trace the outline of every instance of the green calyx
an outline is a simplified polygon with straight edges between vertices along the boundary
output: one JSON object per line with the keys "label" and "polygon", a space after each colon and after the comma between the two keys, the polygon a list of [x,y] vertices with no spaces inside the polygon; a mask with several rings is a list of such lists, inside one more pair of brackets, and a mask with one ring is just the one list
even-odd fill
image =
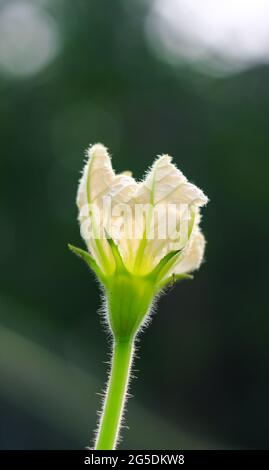
{"label": "green calyx", "polygon": [[108,314],[109,325],[115,338],[119,341],[128,341],[134,338],[144,321],[151,307],[155,295],[153,283],[148,280],[141,277],[130,274],[122,273],[107,279],[106,286]]}
{"label": "green calyx", "polygon": [[69,245],[70,250],[85,261],[89,267],[93,270],[103,285],[105,290],[107,300],[108,322],[115,340],[122,342],[128,341],[133,339],[145,321],[152,305],[155,296],[164,288],[169,286],[179,280],[193,277],[186,274],[167,276],[169,272],[180,256],[180,251],[173,251],[164,256],[157,265],[150,273],[143,275],[134,274],[127,270],[125,266],[117,245],[111,238],[106,238],[115,261],[115,269],[113,273],[105,273],[100,268],[93,257],[87,252],[79,248]]}

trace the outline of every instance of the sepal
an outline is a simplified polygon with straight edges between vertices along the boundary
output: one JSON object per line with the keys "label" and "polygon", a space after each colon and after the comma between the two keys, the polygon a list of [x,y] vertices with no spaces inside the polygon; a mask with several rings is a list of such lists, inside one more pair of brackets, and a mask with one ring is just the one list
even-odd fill
{"label": "sepal", "polygon": [[77,256],[85,261],[87,265],[91,268],[102,282],[104,281],[104,277],[103,273],[96,262],[94,258],[86,251],[80,248],[74,246],[70,244],[68,244],[68,248]]}
{"label": "sepal", "polygon": [[175,250],[168,253],[161,259],[157,265],[148,275],[148,277],[152,279],[155,282],[159,279],[164,277],[166,273],[170,270],[171,266],[177,261],[179,253],[182,251],[180,250]]}

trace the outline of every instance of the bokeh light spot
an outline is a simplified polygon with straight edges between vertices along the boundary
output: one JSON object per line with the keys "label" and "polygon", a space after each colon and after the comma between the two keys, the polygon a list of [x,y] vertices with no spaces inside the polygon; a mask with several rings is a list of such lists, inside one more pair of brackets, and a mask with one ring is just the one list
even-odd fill
{"label": "bokeh light spot", "polygon": [[39,6],[23,0],[24,1],[11,1],[7,3],[0,8],[0,72],[17,77],[23,77],[35,74],[49,64],[55,57],[59,51],[60,41],[60,37],[56,22],[46,11]]}
{"label": "bokeh light spot", "polygon": [[255,2],[251,0],[205,0],[201,1],[195,0],[153,0],[151,8],[146,23],[146,31],[153,50],[163,58],[171,62],[187,61],[203,69],[208,65],[208,71],[231,73],[245,69],[257,64],[269,62],[269,2],[265,0],[259,0]]}

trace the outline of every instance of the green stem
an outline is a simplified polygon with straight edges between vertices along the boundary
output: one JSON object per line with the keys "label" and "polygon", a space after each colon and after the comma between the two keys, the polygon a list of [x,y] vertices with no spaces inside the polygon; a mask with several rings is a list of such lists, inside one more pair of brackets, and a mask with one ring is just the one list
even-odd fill
{"label": "green stem", "polygon": [[118,437],[126,396],[131,367],[134,345],[132,338],[128,341],[124,342],[116,341],[113,348],[113,354],[111,370],[104,406],[100,422],[95,448],[95,450],[111,450],[115,449]]}

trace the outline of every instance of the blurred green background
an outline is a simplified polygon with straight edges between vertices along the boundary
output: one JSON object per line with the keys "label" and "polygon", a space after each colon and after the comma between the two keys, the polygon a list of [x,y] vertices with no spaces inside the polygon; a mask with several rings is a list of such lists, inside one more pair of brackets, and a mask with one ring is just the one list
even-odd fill
{"label": "blurred green background", "polygon": [[[206,260],[194,279],[177,285],[161,300],[151,325],[141,338],[131,391],[134,396],[129,402],[121,449],[268,448],[269,424],[268,262],[269,76],[267,49],[260,54],[240,52],[240,41],[234,37],[235,57],[228,50],[211,50],[204,46],[204,54],[194,54],[181,33],[170,38],[171,29],[153,10],[160,1],[88,0],[1,0],[0,5],[0,120],[1,151],[0,168],[0,209],[1,219],[0,242],[0,449],[78,449],[87,446],[96,426],[96,410],[100,408],[100,393],[106,380],[109,345],[97,311],[100,306],[100,292],[93,276],[67,249],[68,242],[83,246],[79,231],[75,201],[78,180],[87,146],[97,141],[103,142],[111,150],[115,171],[132,170],[139,179],[157,154],[170,153],[182,171],[208,195],[211,201],[203,211],[203,228],[207,241]],[[174,2],[162,4],[165,15]]]}

